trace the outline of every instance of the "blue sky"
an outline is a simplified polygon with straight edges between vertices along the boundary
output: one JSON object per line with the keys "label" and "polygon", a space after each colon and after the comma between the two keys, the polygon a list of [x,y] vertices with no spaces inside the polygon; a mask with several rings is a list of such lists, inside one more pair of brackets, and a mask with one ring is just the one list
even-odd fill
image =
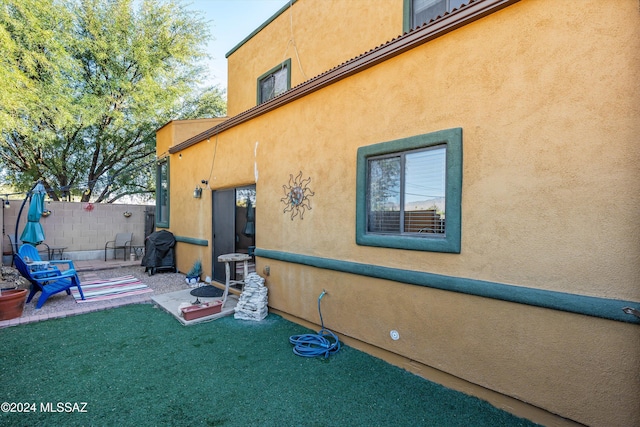
{"label": "blue sky", "polygon": [[208,83],[217,84],[222,88],[226,89],[227,73],[227,64],[225,55],[234,47],[281,8],[290,2],[287,0],[184,0],[189,9],[201,11],[205,20],[210,22],[210,31],[214,39],[208,43],[208,52],[212,58],[208,61],[210,77]]}

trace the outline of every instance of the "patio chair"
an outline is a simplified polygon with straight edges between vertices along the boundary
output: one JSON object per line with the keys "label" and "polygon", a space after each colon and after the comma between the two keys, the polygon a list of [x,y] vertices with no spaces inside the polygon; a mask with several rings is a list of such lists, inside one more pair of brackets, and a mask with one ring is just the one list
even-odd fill
{"label": "patio chair", "polygon": [[[28,258],[33,261],[43,261],[40,256],[40,254],[34,246],[26,243],[19,248],[18,253],[24,261]],[[58,266],[66,264],[66,268],[62,271],[71,270],[76,270],[72,260],[48,260],[51,269],[60,272],[61,270]]]}
{"label": "patio chair", "polygon": [[56,272],[52,270],[32,271],[25,261],[19,254],[14,254],[14,260],[15,264],[21,275],[30,281],[31,285],[30,292],[26,302],[29,303],[37,292],[42,292],[36,305],[36,309],[40,309],[45,302],[51,295],[64,291],[66,291],[67,295],[71,295],[70,287],[77,287],[82,299],[84,300],[84,295],[75,269],[71,269],[60,272]]}
{"label": "patio chair", "polygon": [[123,260],[127,261],[126,260],[127,254],[127,248],[130,254],[133,235],[133,233],[117,233],[114,241],[108,241],[105,245],[105,261],[107,261],[107,249],[113,249],[114,253],[114,260],[116,257],[116,253],[117,249],[123,249]]}
{"label": "patio chair", "polygon": [[[23,242],[19,240],[17,243],[15,240],[14,235],[9,233],[8,236],[10,241],[12,253],[12,266],[13,264],[13,256],[18,253],[19,253],[19,249],[25,244]],[[36,246],[44,245],[47,249],[46,251],[48,255],[50,251],[49,245],[43,242]],[[40,256],[38,252],[38,257],[40,260]]]}

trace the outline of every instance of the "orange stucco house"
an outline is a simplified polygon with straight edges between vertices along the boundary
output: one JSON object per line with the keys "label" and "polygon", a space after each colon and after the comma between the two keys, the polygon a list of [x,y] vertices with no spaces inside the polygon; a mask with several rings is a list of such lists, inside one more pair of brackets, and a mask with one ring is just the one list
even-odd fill
{"label": "orange stucco house", "polygon": [[[255,254],[255,270],[267,279],[270,311],[317,329],[317,298],[324,288],[323,313],[326,326],[340,335],[345,342],[439,383],[482,397],[497,406],[546,425],[640,426],[640,320],[632,312],[640,308],[640,176],[640,78],[640,17],[637,0],[562,2],[555,0],[380,1],[299,0],[287,5],[228,53],[228,118],[169,123],[157,131],[159,185],[157,225],[176,234],[178,267],[186,272],[195,258],[202,258],[205,274],[220,280],[225,271],[216,261],[218,254],[245,250]],[[194,188],[202,188],[201,198],[193,198]]]}

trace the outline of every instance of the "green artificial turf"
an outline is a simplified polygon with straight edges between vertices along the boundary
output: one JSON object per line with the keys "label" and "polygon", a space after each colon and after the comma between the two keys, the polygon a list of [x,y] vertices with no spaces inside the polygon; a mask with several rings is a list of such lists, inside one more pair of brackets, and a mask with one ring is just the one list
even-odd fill
{"label": "green artificial turf", "polygon": [[[147,304],[129,306],[89,314],[8,328],[0,331],[0,402],[35,403],[35,413],[0,413],[0,425],[23,426],[71,426],[75,425],[116,426],[405,426],[528,426],[535,425],[498,409],[483,401],[440,386],[347,346],[329,358],[303,358],[293,354],[288,336],[311,331],[271,313],[262,323],[236,320],[231,316],[210,322],[184,327],[166,312]],[[64,412],[41,412],[58,408]]]}

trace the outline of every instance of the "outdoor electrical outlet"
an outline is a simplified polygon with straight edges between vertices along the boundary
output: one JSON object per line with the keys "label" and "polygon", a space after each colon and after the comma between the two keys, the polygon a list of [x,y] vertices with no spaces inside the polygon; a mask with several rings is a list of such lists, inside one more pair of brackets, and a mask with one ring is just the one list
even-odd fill
{"label": "outdoor electrical outlet", "polygon": [[263,269],[264,274],[267,276],[271,275],[270,274],[270,266],[266,265]]}
{"label": "outdoor electrical outlet", "polygon": [[390,333],[391,338],[394,340],[398,340],[400,337],[399,332],[396,330],[391,330]]}

